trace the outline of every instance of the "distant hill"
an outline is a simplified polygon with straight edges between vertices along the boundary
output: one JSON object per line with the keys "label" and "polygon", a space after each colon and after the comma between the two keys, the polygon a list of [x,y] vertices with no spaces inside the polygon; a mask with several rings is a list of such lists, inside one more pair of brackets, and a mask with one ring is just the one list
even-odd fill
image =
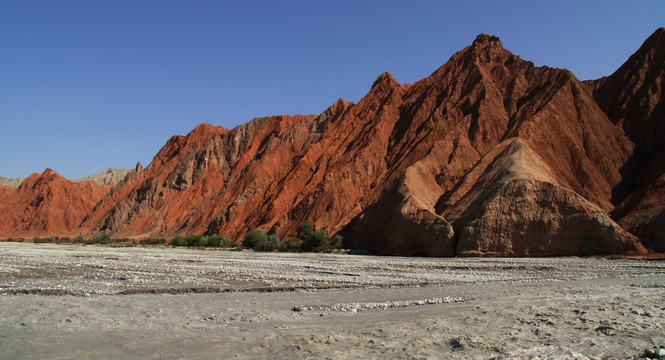
{"label": "distant hill", "polygon": [[1,184],[5,184],[14,187],[18,187],[24,179],[22,178],[8,178],[0,176],[0,182]]}
{"label": "distant hill", "polygon": [[112,185],[116,184],[125,178],[126,175],[132,170],[131,168],[125,169],[117,169],[109,168],[104,172],[94,174],[86,177],[70,180],[74,182],[79,182],[94,181],[102,185]]}
{"label": "distant hill", "polygon": [[[106,170],[106,171],[81,178],[77,179],[69,180],[75,182],[80,182],[93,181],[99,184],[104,185],[114,185],[123,180],[126,175],[132,170],[131,168],[125,169],[116,169],[110,168]],[[13,187],[17,187],[23,182],[24,178],[8,178],[0,176],[0,184],[5,184]]]}

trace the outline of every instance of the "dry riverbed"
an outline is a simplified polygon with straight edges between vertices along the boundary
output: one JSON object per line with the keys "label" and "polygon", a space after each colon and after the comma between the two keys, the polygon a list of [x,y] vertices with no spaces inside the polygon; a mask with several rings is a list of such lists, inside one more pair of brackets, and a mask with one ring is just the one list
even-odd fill
{"label": "dry riverbed", "polygon": [[455,258],[449,259],[312,254],[263,253],[157,247],[113,248],[109,247],[19,243],[0,243],[0,358],[56,359],[85,358],[170,358],[204,359],[215,358],[348,359],[363,358],[446,359],[599,358],[635,358],[665,343],[665,261],[578,258],[500,259]]}

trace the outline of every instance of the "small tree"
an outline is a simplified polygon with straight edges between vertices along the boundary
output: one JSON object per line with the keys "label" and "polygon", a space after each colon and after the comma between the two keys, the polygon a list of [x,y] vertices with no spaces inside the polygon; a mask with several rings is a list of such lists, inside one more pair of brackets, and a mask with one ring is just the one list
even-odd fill
{"label": "small tree", "polygon": [[171,243],[172,246],[187,246],[188,244],[186,240],[180,235],[177,235],[172,238]]}
{"label": "small tree", "polygon": [[246,234],[243,240],[242,245],[243,247],[256,250],[264,249],[268,239],[268,236],[266,232],[260,229],[257,229]]}
{"label": "small tree", "polygon": [[206,246],[211,247],[227,247],[232,243],[232,239],[229,238],[224,236],[218,235],[212,235],[207,237],[207,239]]}
{"label": "small tree", "polygon": [[103,233],[102,233],[94,237],[94,243],[99,244],[107,244],[111,243],[112,240],[109,234]]}
{"label": "small tree", "polygon": [[219,248],[220,247],[229,247],[233,246],[233,241],[230,237],[224,236],[220,236]]}
{"label": "small tree", "polygon": [[184,237],[187,242],[188,247],[189,246],[198,247],[202,247],[206,246],[207,238],[200,234],[194,235],[195,234],[191,234]]}
{"label": "small tree", "polygon": [[207,237],[206,246],[211,247],[220,247],[221,237],[221,236],[216,235],[212,235]]}
{"label": "small tree", "polygon": [[265,246],[263,250],[268,251],[272,251],[279,248],[281,243],[281,241],[279,237],[275,234],[269,234]]}
{"label": "small tree", "polygon": [[325,231],[315,231],[314,227],[308,223],[304,223],[300,228],[299,234],[301,239],[303,240],[303,251],[319,251],[325,249],[329,246],[328,241],[328,237]]}

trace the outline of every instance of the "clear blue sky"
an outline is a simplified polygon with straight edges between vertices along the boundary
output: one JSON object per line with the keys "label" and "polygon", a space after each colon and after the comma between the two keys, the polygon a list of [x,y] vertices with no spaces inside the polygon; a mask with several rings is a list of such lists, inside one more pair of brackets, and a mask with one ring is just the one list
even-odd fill
{"label": "clear blue sky", "polygon": [[133,167],[139,160],[146,166],[171,135],[185,134],[203,121],[230,128],[260,116],[284,114],[317,114],[341,97],[358,102],[381,72],[389,71],[403,84],[426,77],[483,32],[499,36],[505,48],[538,65],[568,68],[582,80],[612,74],[652,32],[665,25],[665,1],[358,1],[242,1],[94,0],[68,1],[0,0],[0,176],[24,177],[49,167],[72,179],[113,168]]}

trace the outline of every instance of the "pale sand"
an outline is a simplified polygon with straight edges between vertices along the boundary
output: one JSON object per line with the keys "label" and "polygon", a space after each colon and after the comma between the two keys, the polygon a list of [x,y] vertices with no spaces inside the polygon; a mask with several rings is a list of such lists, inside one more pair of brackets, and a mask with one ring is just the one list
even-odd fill
{"label": "pale sand", "polygon": [[[410,359],[566,358],[632,358],[655,346],[665,345],[665,261],[647,261],[564,258],[540,259],[451,259],[372,257],[346,255],[261,253],[161,248],[119,248],[0,243],[0,294],[0,358],[63,359],[183,358],[188,359],[244,358],[313,359],[399,358]],[[456,302],[417,305],[419,300],[447,298]],[[335,311],[335,304],[350,304],[361,311]],[[404,307],[387,307],[390,301],[407,301]]]}

